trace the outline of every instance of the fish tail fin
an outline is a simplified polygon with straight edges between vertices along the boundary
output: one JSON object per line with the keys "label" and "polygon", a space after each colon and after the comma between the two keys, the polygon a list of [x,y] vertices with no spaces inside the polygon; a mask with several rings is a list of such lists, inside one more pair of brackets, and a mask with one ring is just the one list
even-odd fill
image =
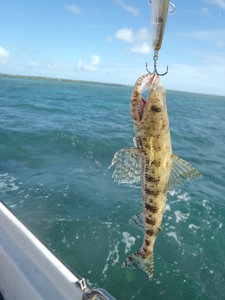
{"label": "fish tail fin", "polygon": [[148,274],[150,280],[152,279],[154,270],[154,263],[153,252],[150,253],[146,255],[147,254],[143,254],[142,250],[140,250],[132,254],[128,257],[126,259],[123,263],[123,267],[134,268],[139,268],[141,269]]}

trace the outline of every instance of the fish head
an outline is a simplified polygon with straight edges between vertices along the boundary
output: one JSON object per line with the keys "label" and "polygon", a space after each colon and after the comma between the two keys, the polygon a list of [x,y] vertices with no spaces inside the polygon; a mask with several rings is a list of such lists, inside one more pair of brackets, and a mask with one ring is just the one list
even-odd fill
{"label": "fish head", "polygon": [[[160,77],[155,74],[147,74],[142,76],[137,80],[131,99],[131,111],[132,117],[136,127],[143,127],[143,126],[154,130],[154,126],[157,127],[157,131],[159,129],[160,123],[162,123],[165,118],[168,118],[167,111],[165,91],[160,81]],[[147,98],[145,95],[147,91]]]}

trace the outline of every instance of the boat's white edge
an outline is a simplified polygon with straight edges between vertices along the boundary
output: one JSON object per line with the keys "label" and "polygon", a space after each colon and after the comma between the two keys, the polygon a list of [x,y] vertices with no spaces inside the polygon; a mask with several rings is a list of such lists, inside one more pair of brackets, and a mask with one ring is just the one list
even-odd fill
{"label": "boat's white edge", "polygon": [[30,299],[34,300],[39,299],[58,299],[82,299],[83,292],[76,284],[80,279],[70,272],[36,237],[3,205],[0,201],[0,289],[5,299],[14,300]]}

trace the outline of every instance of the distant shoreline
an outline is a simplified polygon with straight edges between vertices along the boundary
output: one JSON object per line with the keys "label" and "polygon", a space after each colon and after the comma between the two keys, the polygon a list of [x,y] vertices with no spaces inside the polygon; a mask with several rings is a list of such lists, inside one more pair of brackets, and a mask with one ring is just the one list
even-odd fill
{"label": "distant shoreline", "polygon": [[107,83],[94,81],[78,80],[72,79],[58,78],[54,77],[36,76],[18,75],[7,74],[5,73],[0,73],[0,77],[11,77],[25,79],[36,79],[43,80],[56,81],[65,82],[69,82],[74,83],[72,82],[79,83],[83,83],[105,85],[119,86],[132,87],[131,85],[120,84],[112,83]]}
{"label": "distant shoreline", "polygon": [[[108,83],[93,81],[79,80],[71,79],[59,78],[53,77],[37,76],[19,75],[15,75],[3,73],[0,73],[0,78],[3,77],[11,77],[16,78],[37,80],[37,79],[41,80],[45,80],[63,82],[67,82],[76,83],[87,84],[104,85],[113,86],[124,87],[128,87],[132,88],[134,86],[130,85],[113,83]],[[186,91],[181,91],[177,90],[165,89],[169,92],[182,93],[186,93],[200,95],[209,96],[213,96],[218,97],[225,98],[225,95],[219,95],[202,93]]]}

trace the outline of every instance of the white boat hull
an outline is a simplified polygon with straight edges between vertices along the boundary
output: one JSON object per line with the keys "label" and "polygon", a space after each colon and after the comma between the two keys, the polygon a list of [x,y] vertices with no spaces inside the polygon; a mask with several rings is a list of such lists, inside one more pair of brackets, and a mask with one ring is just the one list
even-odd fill
{"label": "white boat hull", "polygon": [[44,300],[42,299],[51,300],[77,300],[82,299],[84,292],[80,287],[80,279],[73,274],[46,248],[20,221],[0,202],[0,291],[5,300]]}

